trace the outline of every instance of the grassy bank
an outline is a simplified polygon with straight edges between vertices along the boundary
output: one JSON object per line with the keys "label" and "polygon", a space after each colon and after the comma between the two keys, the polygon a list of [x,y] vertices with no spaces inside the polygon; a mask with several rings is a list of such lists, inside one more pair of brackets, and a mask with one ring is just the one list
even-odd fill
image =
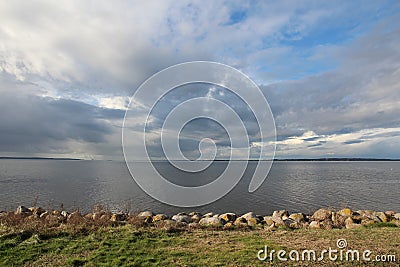
{"label": "grassy bank", "polygon": [[273,231],[269,231],[264,229],[223,231],[218,229],[205,228],[190,230],[147,228],[135,227],[131,225],[98,227],[91,229],[82,228],[30,229],[21,229],[17,227],[2,227],[0,231],[0,266],[146,266],[306,266],[324,266],[328,265],[355,266],[367,266],[366,262],[333,262],[327,259],[322,262],[281,262],[276,259],[272,262],[260,262],[257,258],[257,252],[266,245],[271,249],[299,250],[312,249],[319,251],[323,249],[336,248],[336,241],[340,238],[347,239],[348,249],[357,249],[361,251],[368,249],[372,251],[371,258],[378,254],[393,254],[397,256],[397,263],[370,263],[371,266],[398,266],[400,254],[400,227],[388,227],[384,224],[378,224],[372,227],[353,229],[334,229],[330,230],[310,229],[303,229],[293,230],[282,228]]}

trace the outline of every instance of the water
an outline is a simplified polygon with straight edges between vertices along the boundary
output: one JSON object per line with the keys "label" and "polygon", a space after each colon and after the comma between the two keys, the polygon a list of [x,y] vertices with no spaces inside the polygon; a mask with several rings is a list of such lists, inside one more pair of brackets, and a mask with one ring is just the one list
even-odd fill
{"label": "water", "polygon": [[[232,191],[221,199],[209,205],[195,208],[179,208],[160,203],[147,195],[137,186],[131,177],[124,162],[100,161],[8,160],[0,160],[0,210],[14,209],[19,205],[31,206],[36,203],[46,208],[59,208],[62,202],[66,209],[79,208],[84,211],[89,211],[95,204],[103,204],[113,210],[124,210],[137,211],[146,209],[170,214],[181,211],[220,212],[233,212],[240,213],[251,211],[261,214],[270,214],[273,210],[286,209],[292,212],[310,212],[321,207],[341,208],[346,206],[356,209],[389,210],[400,211],[400,162],[274,162],[270,174],[262,186],[254,193],[247,193],[250,176],[256,164],[250,163],[244,177]],[[179,184],[193,186],[211,182],[224,168],[226,162],[215,162],[209,169],[197,176],[189,176],[172,168],[166,163],[157,163],[158,169],[172,181]]]}

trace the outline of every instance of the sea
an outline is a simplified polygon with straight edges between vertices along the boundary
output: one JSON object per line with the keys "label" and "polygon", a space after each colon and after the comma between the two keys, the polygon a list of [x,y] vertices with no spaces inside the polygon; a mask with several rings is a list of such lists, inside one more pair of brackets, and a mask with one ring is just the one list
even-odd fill
{"label": "sea", "polygon": [[[234,189],[218,200],[208,205],[186,208],[172,206],[159,202],[148,195],[139,187],[131,176],[125,162],[121,161],[22,159],[0,159],[0,210],[14,210],[18,205],[31,206],[40,206],[44,208],[74,210],[78,209],[83,212],[88,212],[99,205],[112,211],[125,211],[134,212],[150,210],[156,213],[170,214],[195,211],[203,213],[210,212],[218,213],[227,212],[243,213],[251,211],[261,215],[271,214],[275,210],[310,213],[321,207],[337,209],[347,207],[354,209],[366,209],[383,211],[390,210],[400,212],[400,162],[392,161],[321,161],[275,161],[264,183],[253,193],[248,193],[248,186],[257,162],[249,162],[243,177]],[[216,161],[208,169],[196,175],[177,170],[167,162],[155,162],[157,169],[171,181],[177,184],[195,186],[211,182],[226,168],[227,162]]]}

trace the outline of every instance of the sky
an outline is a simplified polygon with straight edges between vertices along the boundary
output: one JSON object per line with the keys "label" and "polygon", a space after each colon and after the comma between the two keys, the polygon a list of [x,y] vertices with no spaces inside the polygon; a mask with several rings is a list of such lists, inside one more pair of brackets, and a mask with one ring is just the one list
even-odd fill
{"label": "sky", "polygon": [[[121,136],[123,118],[131,96],[146,79],[165,68],[178,63],[201,60],[218,62],[235,67],[257,83],[270,105],[276,124],[276,158],[358,157],[373,158],[400,158],[400,2],[396,1],[66,1],[0,1],[0,156],[36,156],[69,157],[89,159],[122,159]],[[192,97],[207,96],[229,103],[245,121],[253,147],[257,147],[257,128],[244,103],[221,87],[200,85],[181,88],[160,102],[155,118],[162,119],[162,115],[176,103]],[[217,143],[219,157],[224,158],[229,147],[226,134],[217,123],[201,119],[184,128],[185,136],[181,143],[182,150],[189,157],[198,155],[199,137],[209,137]],[[160,145],[155,138],[148,143],[153,157],[160,157]]]}

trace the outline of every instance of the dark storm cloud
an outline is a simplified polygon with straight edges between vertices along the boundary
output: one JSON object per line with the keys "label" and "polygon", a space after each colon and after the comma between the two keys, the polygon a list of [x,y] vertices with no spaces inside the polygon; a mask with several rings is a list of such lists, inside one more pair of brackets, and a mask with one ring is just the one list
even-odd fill
{"label": "dark storm cloud", "polygon": [[24,93],[23,88],[2,88],[0,102],[0,120],[1,124],[0,139],[0,151],[7,152],[23,151],[32,153],[39,152],[48,152],[48,146],[52,146],[57,151],[57,147],[63,149],[64,141],[74,140],[80,142],[97,143],[104,142],[107,135],[111,134],[114,130],[110,124],[109,120],[123,117],[123,112],[116,110],[110,110],[97,107],[77,101],[62,99],[56,99],[48,97],[41,97]]}

